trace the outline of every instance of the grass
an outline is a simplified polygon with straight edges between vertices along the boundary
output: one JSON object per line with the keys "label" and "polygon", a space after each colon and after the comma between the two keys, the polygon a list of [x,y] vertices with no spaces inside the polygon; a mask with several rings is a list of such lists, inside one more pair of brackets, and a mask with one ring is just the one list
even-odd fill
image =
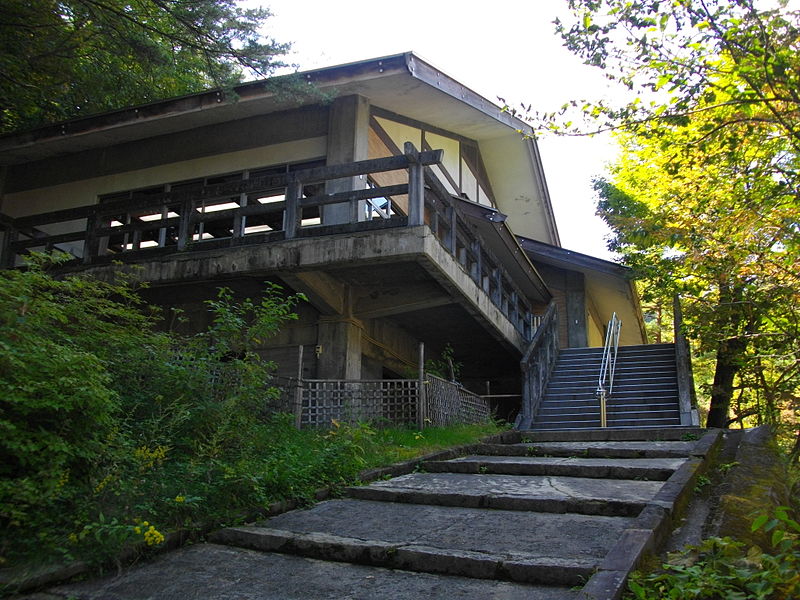
{"label": "grass", "polygon": [[482,423],[469,425],[454,425],[447,427],[430,427],[421,431],[411,428],[392,428],[380,429],[375,432],[372,446],[365,456],[367,467],[375,467],[386,466],[394,463],[412,459],[441,450],[457,446],[471,444],[476,442],[483,438],[503,431],[506,428],[495,423]]}
{"label": "grass", "polygon": [[[289,500],[305,505],[313,503],[317,490],[357,484],[362,471],[416,458],[440,450],[477,442],[484,437],[503,431],[506,427],[493,423],[428,428],[421,431],[413,427],[378,428],[362,423],[355,425],[334,422],[330,430],[296,430],[292,415],[276,415],[264,423],[248,430],[248,451],[236,453],[236,460],[179,453],[175,447],[131,473],[120,473],[105,487],[86,490],[79,503],[63,506],[64,512],[43,511],[37,530],[21,528],[22,539],[3,566],[10,567],[23,578],[45,566],[80,560],[89,563],[97,573],[117,563],[118,557],[136,546],[138,554],[156,551],[170,532],[178,530],[195,532],[192,537],[214,528],[242,523],[247,516],[265,510],[271,503]],[[16,586],[11,585],[0,593],[13,591]]]}

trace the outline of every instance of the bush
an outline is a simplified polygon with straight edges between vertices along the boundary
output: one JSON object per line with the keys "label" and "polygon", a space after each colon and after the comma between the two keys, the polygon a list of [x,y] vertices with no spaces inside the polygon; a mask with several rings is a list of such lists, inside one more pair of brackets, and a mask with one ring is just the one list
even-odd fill
{"label": "bush", "polygon": [[360,469],[411,457],[450,444],[465,443],[498,430],[494,424],[415,431],[411,429],[374,429],[366,424],[335,426],[332,431],[296,430],[293,415],[270,413],[278,391],[268,385],[273,365],[260,359],[253,350],[290,318],[300,296],[286,296],[272,286],[261,299],[235,303],[226,288],[207,304],[213,318],[209,331],[190,337],[158,331],[158,312],[143,305],[130,281],[102,282],[79,276],[53,277],[47,271],[60,263],[58,257],[36,256],[27,271],[0,271],[0,532],[0,566],[16,567],[75,558],[100,565],[116,557],[127,544],[158,547],[169,530],[202,529],[240,521],[245,515],[278,499],[309,499],[322,487],[356,482]]}
{"label": "bush", "polygon": [[626,597],[641,600],[673,599],[678,600],[784,600],[800,597],[800,524],[789,516],[788,507],[779,507],[773,516],[764,515],[755,520],[751,529],[765,531],[770,534],[772,545],[771,552],[764,552],[757,545],[748,549],[745,543],[728,538],[710,538],[672,557],[661,572],[648,575],[633,574],[629,582],[631,593]]}
{"label": "bush", "polygon": [[208,304],[214,318],[210,331],[189,338],[158,331],[156,311],[144,306],[128,279],[105,282],[78,276],[54,277],[48,271],[61,262],[60,257],[36,256],[26,270],[0,271],[0,531],[0,564],[62,556],[100,557],[129,540],[140,540],[156,546],[163,538],[159,528],[217,519],[238,507],[253,507],[271,494],[252,473],[252,462],[282,422],[264,421],[264,407],[277,392],[267,384],[273,365],[261,360],[251,349],[293,316],[292,307],[301,297],[285,296],[271,287],[260,302],[234,303],[228,289]]}

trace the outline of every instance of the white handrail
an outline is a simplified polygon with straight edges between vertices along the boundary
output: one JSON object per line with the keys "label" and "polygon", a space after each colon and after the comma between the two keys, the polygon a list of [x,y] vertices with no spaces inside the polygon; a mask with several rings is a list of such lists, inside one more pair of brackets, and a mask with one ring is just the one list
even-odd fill
{"label": "white handrail", "polygon": [[596,395],[598,396],[600,403],[600,424],[603,428],[607,427],[606,402],[612,393],[619,342],[620,333],[622,322],[615,313],[613,313],[607,328],[598,384]]}

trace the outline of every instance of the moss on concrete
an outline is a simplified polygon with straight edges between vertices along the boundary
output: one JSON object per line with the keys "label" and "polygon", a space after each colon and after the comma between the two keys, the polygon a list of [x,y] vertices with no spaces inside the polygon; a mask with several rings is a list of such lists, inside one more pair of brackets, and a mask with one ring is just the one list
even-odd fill
{"label": "moss on concrete", "polygon": [[729,536],[750,544],[756,544],[764,548],[769,548],[769,541],[763,532],[750,532],[750,524],[760,514],[773,512],[777,506],[787,506],[790,501],[790,486],[787,468],[770,428],[765,426],[745,431],[740,442],[735,458],[736,465],[729,472],[727,486],[730,491],[720,497],[716,521],[716,534],[720,536]]}

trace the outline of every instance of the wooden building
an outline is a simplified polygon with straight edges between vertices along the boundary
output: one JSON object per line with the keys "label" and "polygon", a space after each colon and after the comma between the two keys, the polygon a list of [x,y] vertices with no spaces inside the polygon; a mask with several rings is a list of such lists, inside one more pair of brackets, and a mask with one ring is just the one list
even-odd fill
{"label": "wooden building", "polygon": [[[407,53],[244,84],[229,95],[216,90],[93,116],[0,137],[0,219],[3,267],[18,265],[27,250],[60,249],[76,257],[70,268],[105,276],[119,261],[140,264],[139,276],[151,282],[149,301],[183,308],[193,329],[206,326],[204,303],[223,284],[241,295],[258,295],[268,280],[308,296],[298,319],[262,348],[286,376],[295,373],[301,345],[303,377],[348,380],[398,378],[417,371],[419,342],[435,357],[449,344],[463,365],[464,381],[473,390],[511,397],[521,393],[520,363],[549,304],[559,308],[560,343],[563,347],[601,345],[605,324],[614,310],[624,318],[623,344],[645,343],[636,293],[623,267],[562,249],[537,147],[527,125],[413,54]],[[520,405],[517,399],[505,407],[510,413]]]}

